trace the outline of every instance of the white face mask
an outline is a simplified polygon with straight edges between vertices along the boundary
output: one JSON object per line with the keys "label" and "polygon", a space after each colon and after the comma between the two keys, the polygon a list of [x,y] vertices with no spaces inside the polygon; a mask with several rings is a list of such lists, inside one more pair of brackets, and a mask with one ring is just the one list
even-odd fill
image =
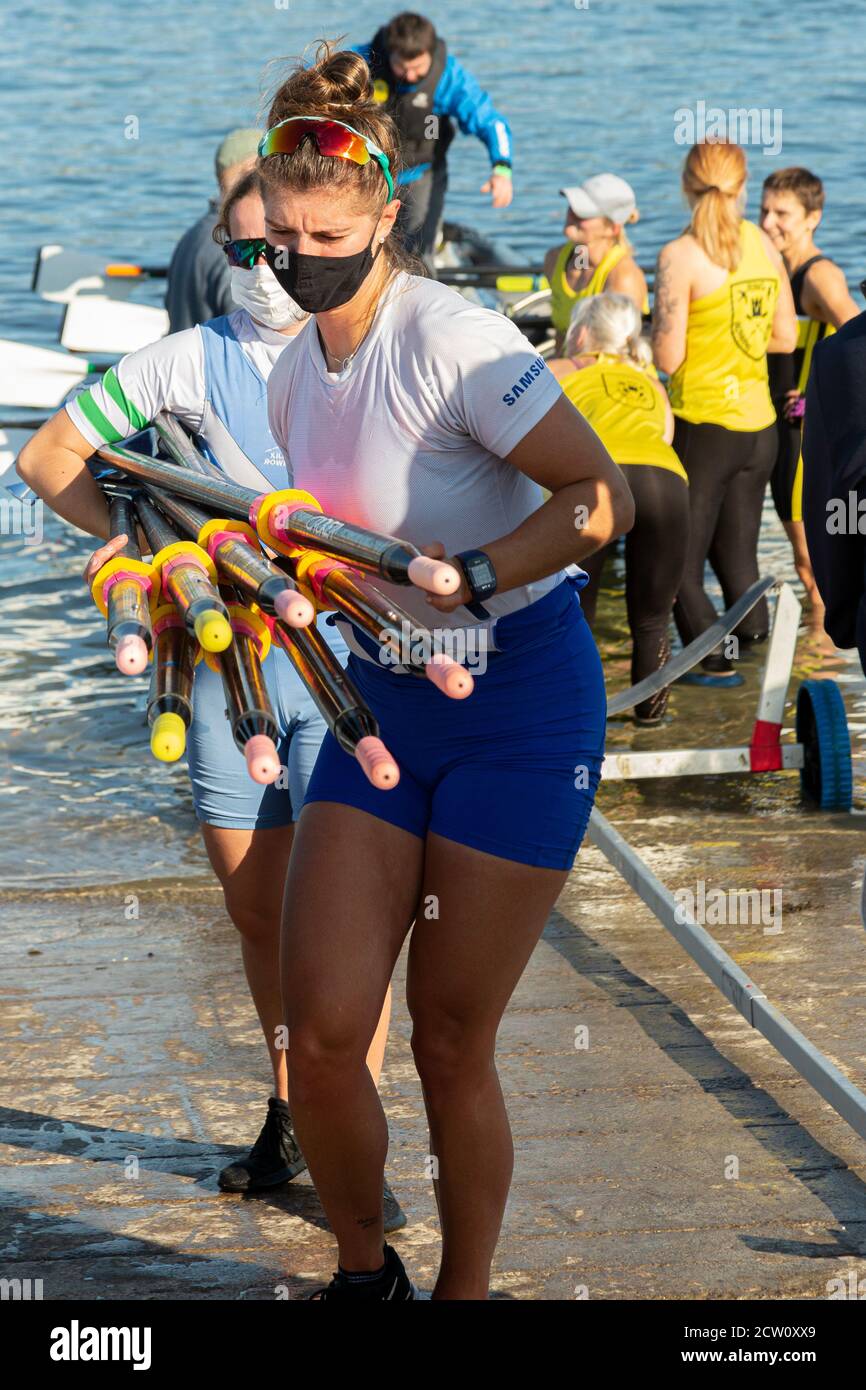
{"label": "white face mask", "polygon": [[287,328],[304,320],[309,316],[286,293],[279,284],[268,265],[260,264],[251,268],[231,267],[231,295],[236,304],[245,309],[257,323],[275,330]]}

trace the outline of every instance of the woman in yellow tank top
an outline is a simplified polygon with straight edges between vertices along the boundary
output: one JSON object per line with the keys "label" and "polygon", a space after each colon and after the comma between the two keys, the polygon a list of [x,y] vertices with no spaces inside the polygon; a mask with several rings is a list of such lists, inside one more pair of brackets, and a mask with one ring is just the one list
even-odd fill
{"label": "woman in yellow tank top", "polygon": [[[670,654],[669,629],[672,609],[685,562],[689,513],[687,477],[671,442],[675,422],[664,389],[652,371],[650,346],[641,336],[641,316],[633,300],[621,294],[607,293],[578,300],[566,336],[566,357],[548,362],[567,396],[588,421],[626,477],[635,501],[635,524],[626,537],[626,608],[633,639],[632,684],[659,670]],[[606,551],[602,550],[581,563],[591,580],[581,594],[581,605],[592,624]],[[664,716],[668,693],[666,689],[635,707],[635,720],[641,724],[658,724]]]}
{"label": "woman in yellow tank top", "polygon": [[[718,616],[702,582],[708,558],[719,581],[727,608],[758,579],[757,548],[763,502],[776,454],[775,412],[768,387],[767,352],[790,352],[796,344],[796,318],[782,259],[766,235],[743,217],[747,160],[739,146],[721,142],[693,146],[684,162],[683,189],[692,213],[687,231],[661,249],[656,270],[653,322],[653,349],[656,366],[669,376],[669,391],[676,422],[673,444],[689,476],[690,538],[685,570],[674,612],[682,641],[686,645],[708,628]],[[687,680],[702,684],[740,683],[727,650],[722,645]],[[761,640],[768,631],[768,610],[763,599],[734,632],[739,641]]]}
{"label": "woman in yellow tank top", "polygon": [[545,256],[544,271],[551,285],[551,314],[556,337],[556,351],[561,353],[572,310],[578,300],[607,291],[626,294],[633,300],[642,314],[650,314],[646,278],[633,258],[624,227],[639,220],[635,196],[628,182],[612,174],[601,174],[588,179],[584,184],[559,190],[567,199],[568,211],[564,227],[566,242],[550,249]]}

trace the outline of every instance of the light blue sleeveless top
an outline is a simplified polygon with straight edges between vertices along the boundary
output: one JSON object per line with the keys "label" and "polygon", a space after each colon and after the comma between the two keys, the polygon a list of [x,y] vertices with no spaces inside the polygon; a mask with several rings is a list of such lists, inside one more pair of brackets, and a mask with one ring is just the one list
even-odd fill
{"label": "light blue sleeveless top", "polygon": [[205,426],[209,409],[228,430],[239,447],[275,490],[291,485],[283,455],[270,430],[268,422],[267,382],[244,351],[231,326],[229,316],[224,315],[199,325],[204,348],[205,388],[206,405]]}

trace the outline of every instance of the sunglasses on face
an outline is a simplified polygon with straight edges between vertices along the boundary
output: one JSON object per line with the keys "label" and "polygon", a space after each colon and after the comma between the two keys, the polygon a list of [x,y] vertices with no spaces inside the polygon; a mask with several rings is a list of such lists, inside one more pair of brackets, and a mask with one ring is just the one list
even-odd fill
{"label": "sunglasses on face", "polygon": [[259,145],[259,155],[264,158],[276,154],[294,154],[303,139],[309,136],[313,138],[321,155],[351,160],[359,165],[367,164],[372,156],[379,164],[389,189],[389,200],[394,198],[394,186],[387,155],[370,139],[342,122],[320,117],[292,117],[275,125],[265,135]]}
{"label": "sunglasses on face", "polygon": [[250,269],[254,267],[256,263],[265,259],[265,251],[266,243],[264,238],[238,238],[225,243],[223,248],[227,258],[229,266]]}

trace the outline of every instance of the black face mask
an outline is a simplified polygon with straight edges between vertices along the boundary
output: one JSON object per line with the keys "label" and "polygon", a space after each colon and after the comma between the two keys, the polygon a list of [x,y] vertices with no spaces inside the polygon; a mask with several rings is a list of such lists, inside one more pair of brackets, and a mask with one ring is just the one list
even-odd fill
{"label": "black face mask", "polygon": [[[304,311],[315,314],[339,307],[348,302],[357,292],[369,273],[374,261],[371,242],[359,252],[348,256],[336,257],[300,254],[265,242],[266,260],[279,284]],[[276,264],[278,254],[282,264]]]}

